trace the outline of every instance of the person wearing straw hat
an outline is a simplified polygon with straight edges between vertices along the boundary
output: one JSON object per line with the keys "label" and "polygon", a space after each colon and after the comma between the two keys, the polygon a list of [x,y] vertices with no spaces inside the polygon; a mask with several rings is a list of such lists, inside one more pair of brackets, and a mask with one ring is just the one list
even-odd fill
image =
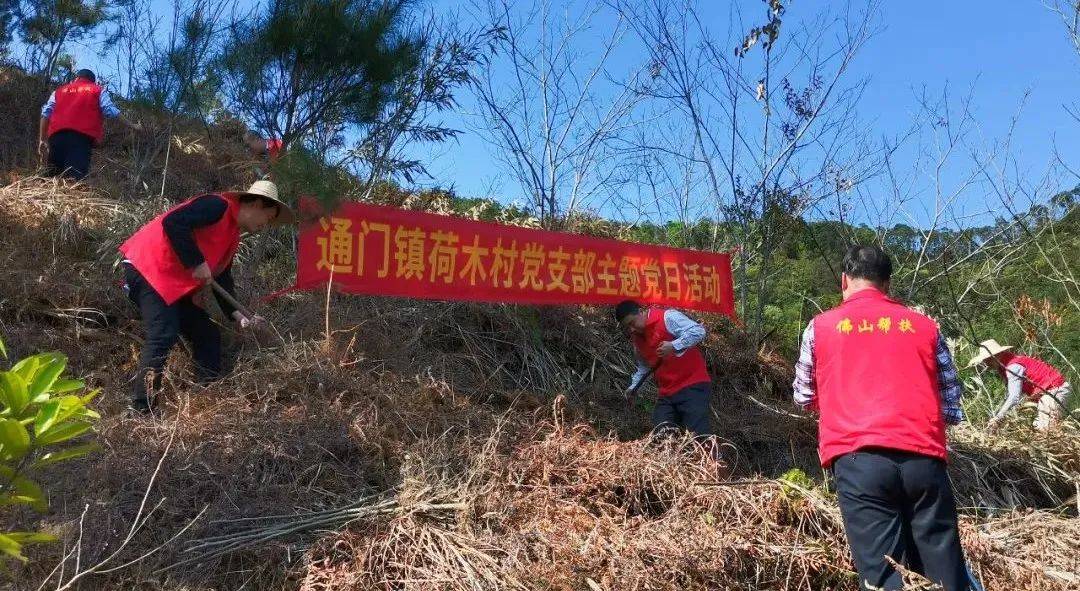
{"label": "person wearing straw hat", "polygon": [[[231,267],[240,242],[241,232],[256,233],[270,226],[290,223],[296,218],[293,210],[280,199],[274,182],[256,181],[247,191],[211,193],[192,197],[155,218],[135,232],[119,249],[122,254],[128,297],[140,312],[146,335],[132,389],[132,409],[142,412],[150,411],[151,402],[148,390],[158,388],[168,353],[182,335],[191,343],[198,381],[207,382],[219,377],[221,370],[221,337],[219,329],[201,305],[201,288],[215,281],[231,294],[234,290]],[[235,320],[242,330],[261,324],[262,318],[246,316],[219,296],[218,302],[224,312]]]}
{"label": "person wearing straw hat", "polygon": [[988,430],[994,431],[1009,412],[1020,403],[1025,395],[1038,405],[1037,416],[1033,424],[1034,429],[1045,432],[1055,427],[1065,414],[1071,393],[1071,387],[1061,372],[1049,364],[1033,357],[1016,354],[1011,346],[1003,346],[993,339],[980,342],[978,353],[968,363],[968,369],[982,365],[995,369],[1007,383],[1007,397],[998,411],[988,422]]}
{"label": "person wearing straw hat", "polygon": [[804,331],[793,389],[795,402],[803,409],[818,412],[820,465],[833,471],[842,518],[862,590],[903,589],[903,578],[888,557],[923,575],[947,591],[964,591],[976,587],[966,565],[959,535],[957,509],[947,470],[946,424],[959,424],[965,417],[960,403],[962,388],[953,359],[935,321],[887,296],[893,266],[890,257],[877,246],[853,246],[843,258],[842,304],[815,317]]}

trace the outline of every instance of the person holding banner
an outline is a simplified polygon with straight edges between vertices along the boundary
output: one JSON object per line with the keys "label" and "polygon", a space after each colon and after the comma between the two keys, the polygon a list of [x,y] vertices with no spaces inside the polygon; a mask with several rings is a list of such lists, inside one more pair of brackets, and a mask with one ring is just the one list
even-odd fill
{"label": "person holding banner", "polygon": [[[121,245],[128,298],[139,308],[146,335],[133,385],[131,409],[147,413],[151,408],[147,382],[156,390],[169,352],[182,334],[191,344],[199,382],[216,379],[221,374],[221,337],[219,329],[204,309],[198,297],[203,287],[216,281],[227,292],[233,292],[231,266],[240,242],[241,232],[256,233],[269,226],[289,223],[296,217],[290,207],[279,199],[276,186],[271,181],[257,181],[246,191],[200,195],[187,200],[147,223]],[[222,310],[236,321],[241,329],[253,328],[263,320],[257,317],[248,318],[223,298],[217,298]]]}
{"label": "person holding banner", "polygon": [[815,317],[804,331],[794,385],[794,400],[801,408],[819,413],[819,453],[822,467],[832,469],[845,530],[863,591],[903,589],[903,577],[887,557],[907,566],[948,591],[965,591],[973,587],[960,542],[956,504],[947,470],[946,424],[959,424],[965,417],[960,402],[963,388],[952,356],[935,321],[887,296],[892,269],[891,258],[876,246],[853,246],[844,257],[842,279],[843,303]]}
{"label": "person holding banner", "polygon": [[637,368],[625,393],[629,401],[649,374],[655,375],[659,393],[652,417],[654,431],[661,432],[677,429],[684,429],[702,437],[711,435],[710,418],[711,380],[703,355],[698,346],[706,334],[704,327],[677,310],[656,307],[646,309],[634,300],[625,300],[615,307],[615,318],[635,346]]}

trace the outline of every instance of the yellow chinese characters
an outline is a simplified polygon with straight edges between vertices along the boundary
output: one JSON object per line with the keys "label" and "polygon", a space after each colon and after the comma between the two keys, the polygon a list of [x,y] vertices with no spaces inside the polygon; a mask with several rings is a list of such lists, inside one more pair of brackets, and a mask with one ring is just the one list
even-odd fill
{"label": "yellow chinese characters", "polygon": [[363,272],[365,255],[365,245],[368,234],[379,233],[383,235],[383,242],[382,247],[383,257],[382,264],[376,275],[380,278],[384,278],[388,276],[390,249],[391,229],[390,224],[361,221],[361,230],[362,236],[357,250],[358,254],[357,274],[362,276]]}
{"label": "yellow chinese characters", "polygon": [[644,277],[644,288],[641,294],[643,298],[664,298],[664,293],[661,286],[661,268],[655,259],[648,259],[642,266],[642,270]]}
{"label": "yellow chinese characters", "polygon": [[493,260],[490,272],[493,287],[498,287],[500,274],[502,272],[502,287],[507,288],[511,287],[513,273],[518,254],[517,245],[517,241],[512,241],[508,248],[504,248],[503,243],[503,239],[499,238],[496,244],[492,249]]}
{"label": "yellow chinese characters", "polygon": [[619,266],[619,277],[621,286],[620,295],[631,297],[636,297],[642,295],[639,270],[640,261],[626,256],[622,256]]}
{"label": "yellow chinese characters", "polygon": [[614,271],[617,263],[610,253],[605,253],[604,258],[598,261],[597,265],[599,269],[597,276],[599,283],[597,287],[597,293],[600,295],[617,295],[620,289],[614,285],[618,278]]}
{"label": "yellow chinese characters", "polygon": [[[610,249],[584,241],[562,245],[551,237],[541,237],[535,240],[513,239],[511,233],[472,231],[464,225],[447,224],[446,228],[418,219],[416,225],[366,219],[360,216],[331,215],[320,219],[314,241],[318,249],[315,270],[399,282],[404,280],[437,285],[548,293],[552,302],[562,295],[640,298],[647,302],[685,304],[722,301],[730,281],[725,272],[704,258],[687,261],[666,250],[648,250],[644,248]],[[874,325],[848,323],[845,332],[876,330],[886,333],[898,327],[886,318]],[[914,331],[910,323],[899,325],[899,331]]]}
{"label": "yellow chinese characters", "polygon": [[683,267],[688,285],[688,290],[687,295],[692,302],[698,302],[702,301],[703,293],[703,278],[699,271],[700,265],[696,264],[685,264],[684,262]]}
{"label": "yellow chinese characters", "polygon": [[468,278],[469,285],[474,287],[477,283],[477,274],[482,282],[487,276],[487,272],[482,263],[482,259],[488,255],[489,248],[479,246],[479,236],[474,236],[472,245],[463,245],[462,250],[468,257],[459,277],[463,279]]}
{"label": "yellow chinese characters", "polygon": [[[870,334],[877,332],[881,334],[887,335],[893,330],[893,318],[885,316],[876,318],[863,318],[854,320],[846,317],[842,319],[836,324],[835,329],[838,333],[849,335],[853,333],[860,334]],[[909,318],[903,318],[898,321],[897,328],[900,333],[915,333],[914,325]]]}
{"label": "yellow chinese characters", "polygon": [[531,242],[526,244],[521,256],[522,268],[522,278],[518,286],[521,288],[529,287],[530,289],[538,291],[543,289],[544,283],[540,276],[540,272],[545,260],[545,251],[544,246],[538,243]]}
{"label": "yellow chinese characters", "polygon": [[345,218],[322,218],[319,223],[323,231],[328,233],[316,239],[320,249],[320,257],[316,265],[317,270],[329,270],[333,273],[351,273],[353,269],[353,245],[354,235],[351,230],[352,220]]}
{"label": "yellow chinese characters", "polygon": [[554,251],[548,252],[548,269],[550,276],[550,280],[547,284],[546,291],[560,291],[565,293],[569,291],[570,287],[565,280],[565,276],[568,269],[568,263],[572,257],[571,253],[566,253],[561,246]]}
{"label": "yellow chinese characters", "polygon": [[409,229],[400,226],[395,233],[395,242],[397,249],[395,255],[395,260],[397,265],[396,277],[422,279],[425,272],[426,233],[419,228]]}
{"label": "yellow chinese characters", "polygon": [[681,297],[682,293],[680,272],[678,263],[674,261],[664,261],[663,266],[665,293],[668,298],[677,299]]}
{"label": "yellow chinese characters", "polygon": [[574,256],[573,266],[571,272],[571,278],[574,294],[587,294],[592,291],[595,284],[592,270],[596,260],[596,253],[579,249]]}
{"label": "yellow chinese characters", "polygon": [[459,236],[452,232],[435,231],[431,233],[431,239],[434,243],[429,256],[430,269],[429,282],[434,282],[438,278],[443,279],[444,283],[451,283],[455,276]]}

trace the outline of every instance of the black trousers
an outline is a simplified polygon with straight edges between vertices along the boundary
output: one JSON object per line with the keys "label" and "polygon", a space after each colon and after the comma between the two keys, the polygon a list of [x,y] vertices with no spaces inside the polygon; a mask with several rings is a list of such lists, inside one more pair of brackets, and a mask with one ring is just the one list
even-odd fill
{"label": "black trousers", "polygon": [[681,428],[700,436],[711,435],[710,418],[711,385],[708,381],[686,387],[670,396],[659,396],[652,414],[652,420],[655,431],[660,432]]}
{"label": "black trousers", "polygon": [[60,175],[78,180],[85,178],[89,171],[93,139],[88,135],[72,130],[63,130],[55,133],[48,138],[49,148],[49,172],[53,175]]}
{"label": "black trousers", "polygon": [[144,328],[145,339],[140,358],[138,370],[133,381],[132,396],[135,401],[147,401],[147,384],[152,381],[151,386],[155,390],[160,387],[161,375],[169,352],[182,335],[192,347],[198,381],[204,383],[220,377],[222,366],[221,332],[205,310],[194,304],[190,295],[168,306],[161,297],[131,265],[124,264],[129,299],[139,308]]}
{"label": "black trousers", "polygon": [[947,591],[965,591],[971,588],[958,530],[956,505],[944,461],[908,452],[879,449],[863,449],[837,458],[833,465],[840,507],[846,532],[860,580],[860,589],[898,590],[903,588],[902,576],[883,557],[888,556],[942,586]]}

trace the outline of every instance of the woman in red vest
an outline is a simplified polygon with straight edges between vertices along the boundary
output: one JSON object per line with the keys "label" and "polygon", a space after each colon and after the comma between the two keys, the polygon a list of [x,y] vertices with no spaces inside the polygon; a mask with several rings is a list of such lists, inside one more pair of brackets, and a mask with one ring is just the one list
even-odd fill
{"label": "woman in red vest", "polygon": [[85,178],[89,170],[92,146],[100,145],[104,134],[103,123],[105,117],[117,118],[133,128],[140,129],[142,125],[127,121],[110,99],[109,93],[96,83],[93,71],[84,69],[77,72],[75,80],[56,89],[42,108],[39,129],[39,156],[43,158],[48,154],[50,173],[77,179]]}
{"label": "woman in red vest", "polygon": [[659,393],[652,419],[655,431],[673,428],[683,428],[699,436],[711,435],[710,419],[711,379],[708,373],[703,355],[697,345],[703,340],[706,334],[704,327],[677,310],[656,308],[643,309],[637,302],[626,300],[615,308],[615,318],[635,346],[637,369],[626,391],[628,400],[650,372],[655,376]]}
{"label": "woman in red vest", "polygon": [[[139,308],[146,333],[138,370],[134,379],[132,408],[141,412],[150,411],[149,387],[157,390],[168,353],[181,335],[191,343],[199,382],[205,382],[217,378],[221,372],[221,338],[219,329],[196,299],[202,288],[214,279],[229,292],[234,291],[230,265],[239,246],[241,232],[256,233],[270,225],[288,224],[295,218],[292,210],[279,199],[276,186],[268,181],[257,181],[245,192],[224,192],[193,197],[152,220],[141,228],[121,246],[129,299]],[[219,297],[220,308],[244,329],[259,324],[260,318],[248,318]]]}
{"label": "woman in red vest", "polygon": [[1008,394],[1000,409],[989,421],[988,429],[994,431],[1007,414],[1026,396],[1038,405],[1037,417],[1033,424],[1034,428],[1040,431],[1048,431],[1058,424],[1067,411],[1072,387],[1056,368],[1036,358],[1011,353],[1013,347],[1000,345],[996,340],[991,339],[981,342],[978,354],[968,363],[968,368],[984,365],[996,370],[1007,383]]}
{"label": "woman in red vest", "polygon": [[903,579],[885,556],[904,564],[950,591],[960,591],[972,588],[958,534],[956,506],[946,468],[946,425],[964,420],[960,400],[962,388],[949,350],[934,321],[887,296],[893,263],[880,248],[855,246],[844,256],[842,281],[843,301],[839,306],[814,318],[805,330],[794,385],[794,401],[803,408],[819,412],[819,453],[822,466],[833,470],[841,513],[862,589],[903,589]]}

